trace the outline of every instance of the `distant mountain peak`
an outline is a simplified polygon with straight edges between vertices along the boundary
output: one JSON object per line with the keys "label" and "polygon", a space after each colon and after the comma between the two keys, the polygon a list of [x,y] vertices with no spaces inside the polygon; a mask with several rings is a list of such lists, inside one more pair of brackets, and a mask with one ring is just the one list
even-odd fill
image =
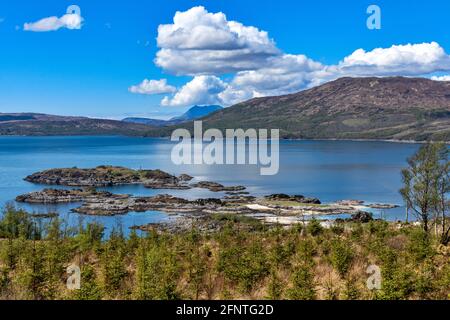
{"label": "distant mountain peak", "polygon": [[191,107],[188,111],[183,114],[179,116],[174,117],[168,120],[161,120],[157,119],[145,118],[131,117],[123,119],[122,121],[132,123],[136,123],[149,125],[153,126],[160,127],[179,124],[181,123],[199,119],[210,115],[215,112],[223,109],[223,107],[217,105],[213,105],[201,106],[196,105],[196,106]]}
{"label": "distant mountain peak", "polygon": [[210,114],[223,109],[224,108],[218,105],[210,105],[202,106],[196,105],[192,107],[186,112],[183,115],[172,118],[171,120],[186,121],[199,119],[204,117],[210,115]]}

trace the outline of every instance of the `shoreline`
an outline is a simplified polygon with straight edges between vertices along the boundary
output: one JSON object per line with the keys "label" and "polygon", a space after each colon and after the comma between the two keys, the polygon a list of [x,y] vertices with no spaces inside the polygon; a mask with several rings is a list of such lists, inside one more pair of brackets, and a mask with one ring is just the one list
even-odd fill
{"label": "shoreline", "polygon": [[[175,176],[160,170],[135,170],[127,168],[102,165],[95,168],[57,168],[33,173],[23,179],[28,182],[39,185],[72,187],[69,189],[56,189],[48,187],[39,191],[18,195],[15,199],[17,203],[42,204],[80,203],[78,207],[72,208],[70,212],[91,216],[111,216],[126,215],[132,212],[149,212],[154,211],[183,217],[172,221],[170,228],[180,229],[190,228],[184,221],[196,220],[201,228],[216,229],[224,219],[241,220],[249,219],[271,224],[294,224],[303,220],[307,217],[318,217],[335,216],[334,221],[342,220],[355,221],[366,223],[373,220],[373,214],[370,209],[393,209],[400,206],[391,204],[370,203],[360,200],[342,200],[327,204],[322,203],[319,198],[278,193],[256,197],[247,192],[245,186],[225,186],[216,182],[206,181],[198,181],[192,176],[185,174]],[[125,185],[131,184],[142,184],[145,188],[158,189],[158,194],[151,196],[139,196],[131,194],[118,194],[106,191],[98,191],[97,187]],[[212,192],[222,192],[211,198],[201,198],[194,200],[159,193],[163,190],[175,189],[184,190],[194,188],[207,189]],[[156,223],[162,226],[168,223]]]}
{"label": "shoreline", "polygon": [[[126,138],[140,138],[144,139],[165,140],[170,140],[169,136],[160,137],[160,136],[153,137],[136,135],[137,136],[131,135],[0,135],[0,138],[63,138],[115,138],[119,137]],[[363,138],[359,139],[355,138],[353,139],[331,138],[310,138],[306,139],[298,138],[280,138],[280,141],[291,141],[295,142],[306,141],[322,141],[351,142],[385,142],[390,143],[413,144],[424,144],[429,141],[413,140],[386,139],[367,139]],[[433,141],[436,142],[441,142],[450,145],[450,141]]]}

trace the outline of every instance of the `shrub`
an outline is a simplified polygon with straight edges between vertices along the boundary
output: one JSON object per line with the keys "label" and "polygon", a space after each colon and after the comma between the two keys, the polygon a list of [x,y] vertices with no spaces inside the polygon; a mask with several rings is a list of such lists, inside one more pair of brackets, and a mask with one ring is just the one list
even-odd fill
{"label": "shrub", "polygon": [[307,225],[307,232],[313,236],[316,236],[322,233],[323,232],[323,228],[319,221],[316,219],[314,218],[310,220]]}
{"label": "shrub", "polygon": [[255,243],[246,248],[238,247],[232,247],[221,252],[219,259],[218,266],[219,271],[224,273],[225,277],[230,280],[237,283],[245,293],[250,293],[257,282],[267,275],[268,271],[268,266],[264,251],[261,245],[257,243]]}
{"label": "shrub", "polygon": [[433,249],[431,245],[430,236],[426,232],[421,229],[414,229],[410,231],[409,238],[410,241],[407,249],[411,256],[415,262],[421,262],[425,260],[433,255]]}
{"label": "shrub", "polygon": [[79,290],[75,290],[73,294],[73,298],[77,300],[98,300],[102,299],[103,295],[102,291],[98,283],[94,269],[94,266],[90,265],[84,265],[81,269],[81,286]]}
{"label": "shrub", "polygon": [[368,230],[370,234],[375,236],[379,238],[384,238],[388,233],[389,223],[385,221],[377,220],[372,220],[374,221],[370,221],[367,225]]}
{"label": "shrub", "polygon": [[357,287],[356,282],[354,278],[349,277],[345,280],[343,294],[343,298],[346,300],[355,300],[359,299],[360,295],[360,293]]}
{"label": "shrub", "polygon": [[352,230],[351,228],[351,238],[354,240],[361,240],[364,234],[364,229],[361,223],[356,223],[353,226]]}
{"label": "shrub", "polygon": [[22,210],[17,210],[12,206],[7,206],[3,212],[3,216],[0,221],[0,238],[10,238],[12,239],[17,238],[20,236],[26,239],[32,239],[36,234],[36,227],[28,213]]}
{"label": "shrub", "polygon": [[334,234],[338,235],[342,235],[345,231],[345,229],[343,225],[341,224],[333,224],[330,229]]}
{"label": "shrub", "polygon": [[282,297],[283,293],[284,284],[283,283],[278,276],[276,270],[272,270],[270,274],[270,278],[268,286],[268,296],[267,298],[271,300],[278,300]]}
{"label": "shrub", "polygon": [[382,270],[382,288],[379,298],[389,300],[394,300],[407,299],[413,290],[413,286],[412,275],[410,271],[402,267],[398,259],[398,254],[394,251],[392,249],[386,248],[384,253],[381,258],[383,263],[381,268]]}
{"label": "shrub", "polygon": [[138,299],[149,300],[176,300],[180,298],[180,294],[177,290],[177,284],[180,274],[177,262],[173,253],[162,243],[156,245],[153,243],[145,243],[149,240],[144,240],[137,252],[139,256],[137,263],[136,284],[137,282],[135,295]]}
{"label": "shrub", "polygon": [[314,300],[316,297],[315,287],[313,275],[312,271],[313,265],[306,263],[300,263],[294,271],[291,278],[292,287],[288,291],[288,297],[293,300]]}
{"label": "shrub", "polygon": [[345,277],[350,267],[353,260],[353,255],[351,247],[348,243],[344,243],[343,241],[339,240],[334,240],[331,245],[331,252],[330,259],[333,266],[339,273],[341,277]]}

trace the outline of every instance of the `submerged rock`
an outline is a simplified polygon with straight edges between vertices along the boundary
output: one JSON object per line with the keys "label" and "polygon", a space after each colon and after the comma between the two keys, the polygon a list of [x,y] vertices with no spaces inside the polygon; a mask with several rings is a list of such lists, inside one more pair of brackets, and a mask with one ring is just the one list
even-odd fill
{"label": "submerged rock", "polygon": [[309,198],[302,195],[296,195],[292,196],[285,194],[274,194],[264,197],[268,200],[273,201],[290,201],[297,202],[305,204],[321,204],[320,200],[316,198]]}
{"label": "submerged rock", "polygon": [[230,196],[235,196],[246,195],[250,195],[250,193],[246,191],[228,191],[224,193]]}
{"label": "submerged rock", "polygon": [[213,192],[235,192],[242,191],[246,189],[246,187],[242,186],[229,186],[227,187],[221,184],[216,182],[205,181],[201,181],[191,185],[192,187],[196,188],[200,188],[207,189]]}
{"label": "submerged rock", "polygon": [[367,205],[367,207],[375,209],[392,209],[400,207],[398,205],[388,204],[369,204],[371,205]]}
{"label": "submerged rock", "polygon": [[256,197],[247,195],[229,195],[224,197],[224,200],[228,202],[249,203],[253,203],[256,199]]}
{"label": "submerged rock", "polygon": [[335,203],[348,206],[360,206],[364,204],[364,201],[360,200],[342,200]]}
{"label": "submerged rock", "polygon": [[221,200],[216,198],[209,198],[205,199],[198,199],[191,202],[200,206],[212,205],[216,205],[223,206],[224,204],[225,203]]}
{"label": "submerged rock", "polygon": [[40,219],[49,219],[58,217],[60,215],[57,213],[52,212],[48,213],[38,213],[29,215],[33,218]]}
{"label": "submerged rock", "polygon": [[342,200],[335,203],[338,203],[336,204],[351,206],[355,206],[353,207],[360,206],[364,206],[369,208],[378,209],[392,209],[400,207],[398,205],[390,204],[381,204],[377,203],[371,204],[365,204],[365,201],[361,200]]}

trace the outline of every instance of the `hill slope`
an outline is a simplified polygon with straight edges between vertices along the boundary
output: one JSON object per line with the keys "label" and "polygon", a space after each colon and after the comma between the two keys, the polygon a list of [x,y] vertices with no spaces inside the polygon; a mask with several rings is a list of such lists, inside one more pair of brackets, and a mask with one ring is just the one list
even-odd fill
{"label": "hill slope", "polygon": [[[328,139],[375,139],[424,140],[429,138],[450,141],[450,82],[441,82],[420,78],[391,77],[393,78],[342,78],[308,90],[289,95],[253,99],[219,111],[204,119],[204,128],[279,128],[282,138]],[[172,127],[165,130],[151,130],[148,135],[168,135]]]}
{"label": "hill slope", "polygon": [[55,116],[51,115],[30,113],[20,113],[10,114],[0,113],[0,135],[35,135],[39,136],[48,135],[142,135],[149,130],[149,126],[140,124],[127,123],[119,121],[78,117]]}

